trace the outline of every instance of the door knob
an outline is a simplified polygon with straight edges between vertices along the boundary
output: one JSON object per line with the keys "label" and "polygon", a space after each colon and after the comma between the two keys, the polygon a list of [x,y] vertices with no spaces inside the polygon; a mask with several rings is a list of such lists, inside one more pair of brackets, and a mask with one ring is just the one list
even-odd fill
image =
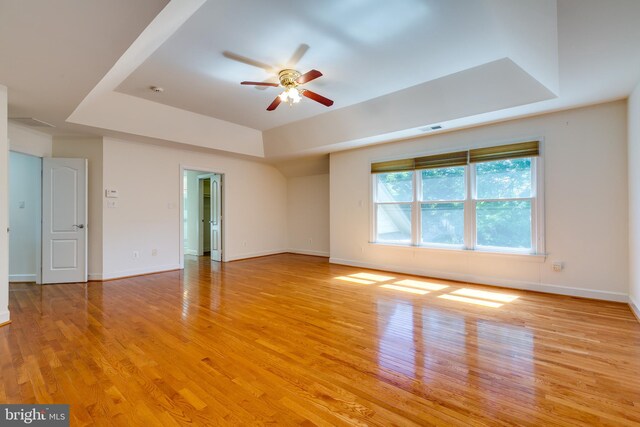
{"label": "door knob", "polygon": [[74,223],[73,227],[77,227],[78,229],[82,229],[84,228],[84,224],[75,225]]}

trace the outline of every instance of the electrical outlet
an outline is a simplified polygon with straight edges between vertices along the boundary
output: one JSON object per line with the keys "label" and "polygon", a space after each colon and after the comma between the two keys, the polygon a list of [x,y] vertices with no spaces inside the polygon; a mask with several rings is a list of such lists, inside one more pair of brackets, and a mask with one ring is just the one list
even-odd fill
{"label": "electrical outlet", "polygon": [[553,261],[552,263],[552,267],[554,272],[560,272],[562,271],[564,266],[562,261]]}
{"label": "electrical outlet", "polygon": [[151,255],[153,256],[157,256],[158,252],[158,250],[154,248],[153,250],[152,248]]}
{"label": "electrical outlet", "polygon": [[312,238],[309,238],[308,241],[309,245],[313,244],[312,243]]}
{"label": "electrical outlet", "polygon": [[133,251],[133,257],[134,259],[138,259],[139,257],[139,251]]}
{"label": "electrical outlet", "polygon": [[247,246],[247,242],[245,241],[242,242],[243,247],[246,247]]}

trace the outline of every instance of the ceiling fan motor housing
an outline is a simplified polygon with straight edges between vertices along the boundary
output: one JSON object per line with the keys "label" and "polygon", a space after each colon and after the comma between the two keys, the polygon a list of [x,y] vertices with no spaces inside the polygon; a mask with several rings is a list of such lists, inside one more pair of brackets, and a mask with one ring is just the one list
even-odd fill
{"label": "ceiling fan motor housing", "polygon": [[301,75],[301,73],[295,70],[291,69],[285,69],[280,71],[278,76],[281,85],[286,88],[295,87],[298,85],[297,80]]}

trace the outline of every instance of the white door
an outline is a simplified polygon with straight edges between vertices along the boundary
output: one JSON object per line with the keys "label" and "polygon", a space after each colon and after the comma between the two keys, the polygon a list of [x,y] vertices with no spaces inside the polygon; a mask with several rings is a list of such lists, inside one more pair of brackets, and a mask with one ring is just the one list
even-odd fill
{"label": "white door", "polygon": [[43,158],[42,227],[42,283],[87,282],[87,159],[58,158]]}
{"label": "white door", "polygon": [[222,217],[221,216],[221,175],[213,175],[211,178],[210,192],[211,219],[211,259],[214,261],[221,261],[222,251],[221,243],[222,239],[221,232],[222,229],[221,224]]}

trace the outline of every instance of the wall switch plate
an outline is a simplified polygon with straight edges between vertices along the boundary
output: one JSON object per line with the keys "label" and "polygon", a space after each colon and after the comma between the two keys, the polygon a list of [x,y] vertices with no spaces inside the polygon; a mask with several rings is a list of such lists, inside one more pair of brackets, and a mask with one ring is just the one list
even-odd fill
{"label": "wall switch plate", "polygon": [[20,209],[24,209],[25,207],[25,201],[20,201],[18,204],[18,206]]}
{"label": "wall switch plate", "polygon": [[105,197],[110,198],[118,198],[119,196],[118,190],[108,189],[106,189],[105,192]]}

